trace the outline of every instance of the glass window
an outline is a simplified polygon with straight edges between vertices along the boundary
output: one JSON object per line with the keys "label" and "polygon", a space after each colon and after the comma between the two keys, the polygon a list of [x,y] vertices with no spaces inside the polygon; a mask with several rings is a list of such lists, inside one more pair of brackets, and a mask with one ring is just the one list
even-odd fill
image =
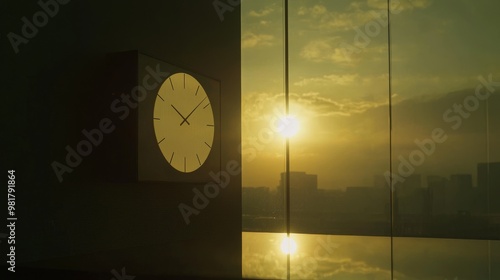
{"label": "glass window", "polygon": [[[495,13],[500,5],[491,1],[375,0],[356,1],[285,0],[281,1],[242,1],[243,161],[243,276],[247,278],[278,279],[495,279],[500,276],[500,142],[500,57],[496,48],[500,37],[499,20]],[[288,92],[284,85],[288,74]]]}

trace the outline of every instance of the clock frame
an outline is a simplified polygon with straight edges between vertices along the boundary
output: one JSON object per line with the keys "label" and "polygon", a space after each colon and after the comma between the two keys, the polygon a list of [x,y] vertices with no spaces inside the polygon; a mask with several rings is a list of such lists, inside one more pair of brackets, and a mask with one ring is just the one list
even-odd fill
{"label": "clock frame", "polygon": [[[220,172],[221,168],[221,110],[220,81],[179,66],[142,54],[136,51],[128,51],[108,55],[108,92],[110,99],[104,103],[112,104],[120,99],[120,106],[124,106],[123,95],[132,96],[138,96],[139,101],[134,105],[131,97],[127,102],[131,103],[126,114],[122,112],[111,116],[116,128],[102,146],[110,146],[106,156],[108,164],[106,178],[111,181],[122,182],[147,182],[178,185],[185,183],[190,186],[204,184],[214,180],[209,174]],[[213,140],[210,151],[205,160],[198,168],[189,172],[182,172],[173,167],[166,159],[159,146],[154,127],[154,105],[161,87],[168,78],[177,73],[184,73],[188,74],[198,81],[205,91],[213,112]],[[116,113],[111,105],[111,114]],[[195,116],[196,111],[188,120]],[[181,112],[186,115],[190,112]]]}
{"label": "clock frame", "polygon": [[[156,87],[148,91],[145,99],[138,105],[138,181],[144,181],[203,183],[213,180],[209,174],[220,170],[221,166],[220,154],[221,146],[220,113],[220,82],[216,80],[194,72],[153,58],[148,56],[139,54],[139,82],[152,71],[150,69],[159,69],[162,73],[166,72],[170,74]],[[183,168],[177,168],[168,161],[172,151],[168,150],[166,156],[162,151],[162,146],[157,144],[162,140],[156,137],[154,118],[155,104],[160,97],[162,89],[175,88],[173,78],[183,74],[187,74],[186,78],[191,77],[202,87],[206,95],[213,113],[213,127],[206,127],[214,130],[211,148],[204,161],[197,169],[191,168],[188,172],[184,172]],[[169,136],[186,145],[182,150],[187,151],[194,148],[190,142],[180,135],[173,131],[163,136]],[[178,94],[182,93],[185,96],[178,96],[177,101],[192,97],[187,95],[190,89],[196,93],[193,88],[180,91],[174,91]],[[188,120],[199,121],[198,109],[193,112]],[[189,157],[185,151],[186,160],[194,161],[196,152]],[[178,117],[178,123],[184,123],[179,128],[188,128],[182,118]],[[192,137],[196,137],[197,132],[195,128],[191,133]],[[161,96],[165,101],[169,102],[169,96]],[[188,101],[186,106],[197,106]],[[189,114],[192,109],[188,112],[182,111],[183,115]],[[170,113],[175,113],[172,107]],[[170,103],[167,106],[174,105],[179,105]],[[198,92],[197,98],[202,93]],[[195,97],[194,101],[200,100]],[[171,114],[170,118],[176,115]]]}

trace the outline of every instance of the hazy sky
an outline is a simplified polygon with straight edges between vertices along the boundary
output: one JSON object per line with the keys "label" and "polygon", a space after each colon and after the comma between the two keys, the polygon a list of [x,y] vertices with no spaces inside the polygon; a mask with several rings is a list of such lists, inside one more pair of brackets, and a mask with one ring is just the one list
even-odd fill
{"label": "hazy sky", "polygon": [[[291,114],[296,116],[300,123],[300,131],[291,141],[291,169],[318,175],[319,188],[343,188],[347,186],[373,185],[373,175],[383,175],[389,168],[389,97],[388,52],[385,1],[375,0],[351,1],[291,0],[289,10]],[[475,109],[460,116],[453,106],[473,99],[479,76],[487,78],[491,73],[493,81],[500,81],[498,46],[500,35],[498,12],[500,5],[499,1],[415,0],[394,1],[391,14],[393,155],[393,166],[397,169],[400,156],[407,158],[412,151],[418,148],[413,141],[431,137],[434,128],[441,128],[447,137],[444,143],[438,144],[422,165],[416,167],[415,173],[448,176],[455,173],[469,173],[474,175],[477,162],[500,161],[500,100],[498,90],[488,98],[467,107]],[[272,120],[284,110],[283,77],[283,32],[282,1],[260,0],[242,2],[243,164],[243,186],[276,186],[279,182],[279,173],[284,170],[283,138],[273,131]]]}

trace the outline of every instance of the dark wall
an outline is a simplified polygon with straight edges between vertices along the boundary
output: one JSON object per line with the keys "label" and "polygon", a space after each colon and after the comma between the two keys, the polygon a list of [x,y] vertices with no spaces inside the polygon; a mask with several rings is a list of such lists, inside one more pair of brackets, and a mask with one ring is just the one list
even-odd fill
{"label": "dark wall", "polygon": [[[34,14],[42,9],[36,1],[14,1],[3,3],[1,35],[4,120],[3,135],[9,135],[4,140],[4,169],[16,169],[16,214],[18,218],[16,233],[17,270],[21,273],[41,272],[32,269],[93,273],[104,279],[112,279],[112,269],[119,271],[125,266],[127,274],[146,278],[152,276],[173,277],[177,275],[235,279],[241,277],[241,175],[232,176],[229,185],[186,225],[178,209],[179,203],[192,204],[193,186],[171,184],[167,187],[159,183],[110,182],[106,173],[114,163],[107,154],[115,147],[116,138],[110,135],[126,128],[120,125],[76,167],[59,182],[51,165],[55,160],[64,164],[68,145],[74,148],[84,137],[80,131],[97,128],[101,119],[110,115],[110,94],[107,90],[106,56],[110,53],[133,50],[221,81],[221,128],[222,134],[221,162],[223,167],[232,160],[242,163],[238,148],[240,141],[240,7],[226,13],[221,21],[210,0],[132,1],[73,1],[59,5],[59,11],[39,28],[34,36],[18,46],[17,55],[6,35],[12,32],[22,36],[23,16],[32,22]],[[5,266],[6,242],[1,242],[2,261]]]}

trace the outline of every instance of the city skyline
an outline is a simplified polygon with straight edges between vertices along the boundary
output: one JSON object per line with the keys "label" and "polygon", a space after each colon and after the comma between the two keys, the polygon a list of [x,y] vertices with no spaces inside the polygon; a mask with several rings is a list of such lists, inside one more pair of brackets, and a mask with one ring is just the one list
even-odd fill
{"label": "city skyline", "polygon": [[[429,187],[429,180],[440,178],[448,180],[454,176],[461,175],[470,175],[471,177],[472,187],[476,188],[480,185],[486,183],[485,179],[481,180],[477,174],[482,172],[483,177],[488,175],[487,171],[494,176],[500,174],[500,162],[478,162],[476,166],[476,171],[473,173],[467,173],[463,172],[459,173],[451,173],[447,175],[443,175],[414,173],[410,176],[419,176],[425,180],[421,180],[421,187]],[[339,189],[329,188],[321,188],[317,182],[319,181],[318,174],[311,174],[306,171],[300,171],[290,170],[291,174],[302,174],[311,176],[315,176],[316,185],[316,189],[331,190],[344,190],[350,187],[388,187],[389,183],[383,174],[373,174],[373,183],[370,185],[347,185]],[[278,183],[273,186],[266,186],[262,185],[258,186],[243,185],[242,187],[245,188],[264,187],[272,189],[276,189],[281,186],[285,172],[281,172],[277,179],[276,179]],[[295,185],[294,176],[292,175],[290,180],[291,184]],[[483,166],[489,165],[494,166],[489,171]],[[500,181],[495,177],[494,183],[498,185]],[[479,170],[482,165],[483,167],[481,171]],[[498,169],[498,173],[493,172]]]}
{"label": "city skyline", "polygon": [[[500,162],[476,164],[479,175],[475,186],[471,174],[451,174],[447,177],[433,175],[425,176],[415,174],[408,177],[406,181],[395,187],[391,197],[388,183],[376,186],[376,179],[373,186],[348,186],[343,190],[319,189],[317,183],[317,175],[304,172],[289,172],[290,183],[289,187],[290,226],[291,232],[298,233],[342,234],[355,235],[386,236],[391,232],[397,236],[457,238],[495,238],[500,232]],[[285,200],[286,178],[285,173],[280,173],[280,186],[275,189],[264,187],[243,187],[242,193],[243,205],[243,231],[282,232],[285,219]]]}

